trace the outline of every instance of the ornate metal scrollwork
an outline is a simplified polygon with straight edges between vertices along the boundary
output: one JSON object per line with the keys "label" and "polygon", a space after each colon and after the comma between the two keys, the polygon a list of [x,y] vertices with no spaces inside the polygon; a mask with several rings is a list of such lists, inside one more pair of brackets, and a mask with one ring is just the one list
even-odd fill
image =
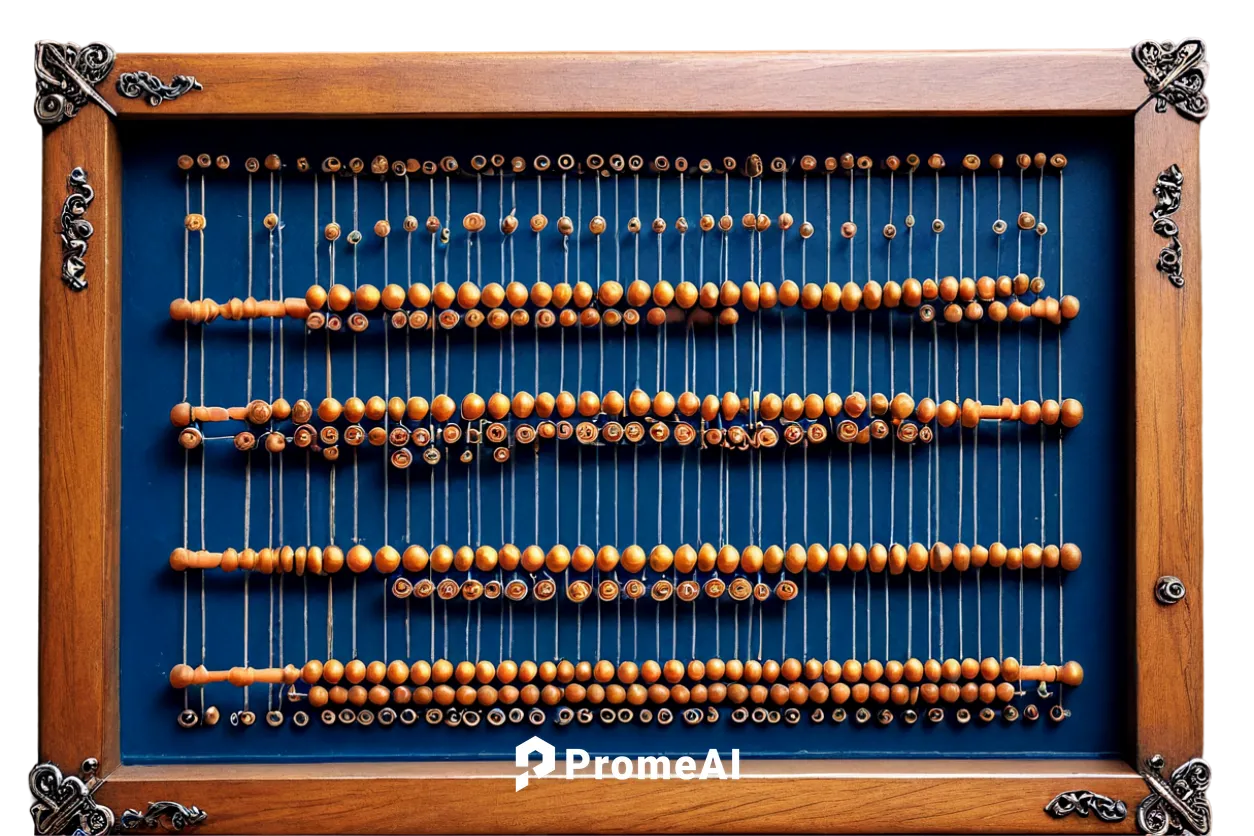
{"label": "ornate metal scrollwork", "polygon": [[1078,790],[1061,793],[1046,805],[1045,812],[1056,818],[1063,818],[1072,814],[1087,818],[1091,814],[1102,821],[1111,822],[1119,822],[1125,820],[1127,813],[1126,803],[1090,791]]}
{"label": "ornate metal scrollwork", "polygon": [[1161,775],[1165,762],[1159,754],[1146,760],[1146,767],[1139,773],[1150,787],[1150,794],[1138,806],[1136,820],[1140,831],[1151,836],[1171,836],[1189,834],[1193,836],[1204,836],[1210,831],[1211,809],[1206,794],[1211,778],[1211,770],[1206,762],[1198,758],[1191,759],[1172,772],[1169,780]]}
{"label": "ornate metal scrollwork", "polygon": [[1186,593],[1185,584],[1176,576],[1163,576],[1158,579],[1155,588],[1155,597],[1160,604],[1169,605],[1177,603],[1185,597]]}
{"label": "ornate metal scrollwork", "polygon": [[1165,112],[1168,105],[1173,105],[1181,115],[1199,121],[1207,115],[1209,104],[1203,90],[1208,71],[1208,65],[1205,60],[1205,45],[1200,39],[1187,39],[1177,45],[1172,42],[1143,41],[1132,48],[1132,58],[1145,75],[1145,83],[1154,99],[1157,112]]}
{"label": "ornate metal scrollwork", "polygon": [[180,832],[204,823],[208,817],[207,813],[194,806],[189,807],[176,802],[162,801],[148,803],[146,812],[130,809],[124,811],[117,822],[111,809],[95,802],[94,794],[103,781],[96,778],[99,762],[89,757],[81,766],[81,777],[63,775],[57,766],[51,763],[38,764],[30,773],[29,784],[34,801],[30,809],[37,836],[55,836],[72,833],[77,836],[103,836],[110,833],[159,828],[167,831]]}
{"label": "ornate metal scrollwork", "polygon": [[160,78],[145,71],[123,72],[117,80],[117,90],[123,96],[129,98],[146,97],[148,104],[154,108],[164,101],[172,101],[193,90],[203,90],[202,86],[193,76],[177,75],[173,76],[168,86]]}
{"label": "ornate metal scrollwork", "polygon": [[1179,229],[1173,216],[1181,206],[1184,177],[1178,165],[1173,163],[1169,168],[1160,173],[1153,188],[1157,203],[1151,214],[1154,232],[1169,241],[1159,253],[1157,269],[1165,275],[1174,286],[1183,288],[1184,280],[1182,269],[1182,249],[1179,238]]}
{"label": "ornate metal scrollwork", "polygon": [[51,836],[79,831],[89,836],[102,836],[112,830],[115,820],[111,810],[96,803],[93,796],[97,783],[95,776],[99,762],[89,758],[82,764],[81,771],[83,777],[63,775],[56,765],[49,763],[40,764],[33,768],[29,776],[29,785],[34,801],[30,809],[36,834]]}
{"label": "ornate metal scrollwork", "polygon": [[70,43],[58,43],[50,41],[38,41],[35,47],[36,98],[34,109],[37,120],[42,124],[55,126],[75,116],[90,99],[112,116],[116,116],[114,109],[96,92],[95,87],[105,79],[113,68],[115,57],[114,49],[96,42],[83,47]]}
{"label": "ornate metal scrollwork", "polygon": [[153,829],[162,828],[168,831],[181,832],[186,829],[203,824],[208,818],[207,813],[194,806],[188,807],[176,802],[167,801],[149,802],[145,814],[131,808],[123,812],[117,827],[121,831],[135,830],[141,828]]}
{"label": "ornate metal scrollwork", "polygon": [[93,226],[84,215],[94,199],[94,191],[87,181],[87,172],[79,166],[70,173],[68,180],[70,192],[63,205],[60,221],[63,258],[62,280],[73,290],[80,291],[87,287],[84,258],[88,247],[88,239],[94,234]]}

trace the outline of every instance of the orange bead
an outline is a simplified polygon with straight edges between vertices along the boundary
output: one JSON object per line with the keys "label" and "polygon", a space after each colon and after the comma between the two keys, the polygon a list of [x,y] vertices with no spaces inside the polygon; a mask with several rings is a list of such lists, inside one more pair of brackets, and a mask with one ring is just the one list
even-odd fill
{"label": "orange bead", "polygon": [[346,555],[347,566],[353,573],[360,573],[365,571],[371,567],[373,561],[373,557],[368,548],[361,544],[357,544],[350,548]]}

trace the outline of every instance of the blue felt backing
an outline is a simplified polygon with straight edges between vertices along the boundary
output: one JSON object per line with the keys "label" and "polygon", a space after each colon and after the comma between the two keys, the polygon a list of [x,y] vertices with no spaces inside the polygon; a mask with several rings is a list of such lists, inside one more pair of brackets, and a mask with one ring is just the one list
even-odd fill
{"label": "blue felt backing", "polygon": [[[755,120],[124,124],[123,388],[121,730],[125,762],[506,758],[531,728],[311,727],[180,729],[174,721],[184,698],[166,682],[171,665],[184,660],[214,667],[279,664],[334,657],[666,659],[672,656],[885,658],[1016,655],[1028,662],[1078,660],[1087,670],[1083,686],[1065,691],[1067,722],[970,723],[868,725],[730,726],[594,726],[545,729],[548,739],[612,754],[684,753],[739,745],[745,756],[1104,756],[1123,752],[1127,744],[1128,572],[1125,251],[1126,124],[1112,120]],[[888,442],[862,447],[775,448],[762,457],[760,478],[746,456],[668,447],[594,451],[571,441],[512,459],[395,470],[369,445],[339,460],[332,508],[328,463],[297,451],[247,456],[220,440],[184,457],[166,413],[179,400],[239,406],[256,397],[321,398],[327,393],[326,339],[287,319],[248,323],[221,321],[187,330],[169,319],[168,302],[179,295],[297,297],[312,283],[476,281],[645,280],[854,280],[1013,273],[1020,269],[1081,298],[1082,314],[1062,329],[1062,394],[1085,403],[1085,423],[1065,435],[1060,464],[1056,429],[984,426],[973,432],[940,431],[934,456]],[[331,337],[332,390],[337,397],[536,390],[685,389],[685,356],[696,393],[896,391],[983,399],[1058,397],[1058,328],[1033,322],[930,327],[906,310],[832,314],[777,309],[733,327],[640,329],[459,330],[406,336],[375,322],[355,340],[346,332]],[[790,604],[585,603],[399,603],[378,573],[304,579],[205,573],[175,574],[166,563],[171,548],[251,545],[452,543],[627,544],[839,542],[1059,542],[1060,529],[1084,550],[1084,565],[1059,583],[1059,572],[875,575],[797,576],[804,593]],[[787,211],[817,227],[809,242],[771,226],[756,251],[738,219],[751,208],[776,218],[782,210],[782,178],[768,173],[753,192],[743,175],[655,179],[546,175],[538,196],[535,176],[435,178],[336,178],[295,172],[295,157],[458,156],[500,151],[524,155],[615,151],[789,159]],[[801,176],[796,159],[848,150],[881,160],[890,153],[943,153],[950,163],[937,181],[925,166],[911,179],[879,168],[853,177],[853,240],[838,230],[851,215],[848,174]],[[1065,152],[1065,187],[1054,169],[1020,179],[1012,161],[999,180],[985,163],[974,185],[958,163],[963,153]],[[431,207],[454,228],[447,248],[400,229],[407,212],[424,221]],[[230,172],[180,172],[178,154],[230,154]],[[362,245],[328,247],[320,228],[331,219],[364,233]],[[695,230],[701,212],[723,215],[725,205],[737,224],[727,239]],[[230,715],[246,696],[226,684],[205,688],[205,700]],[[282,155],[283,177],[245,174],[245,156]],[[478,247],[469,247],[459,219],[479,206],[489,221]],[[1021,201],[1050,226],[1044,239],[1014,230]],[[253,710],[301,708],[256,685],[247,696]],[[182,217],[203,204],[207,234],[185,239]],[[512,205],[524,223],[507,245],[496,227]],[[537,242],[525,225],[541,200],[551,223]],[[593,238],[586,223],[598,210],[619,233]],[[386,203],[393,231],[385,244],[370,231]],[[566,250],[554,225],[563,210],[576,224]],[[673,229],[681,204],[693,228],[683,239]],[[660,242],[647,228],[659,213],[670,225]],[[272,235],[260,221],[272,209],[284,222]],[[901,232],[890,244],[879,231],[890,217]],[[626,233],[629,216],[641,216],[646,233]],[[1012,226],[1001,239],[990,230],[997,216]],[[947,226],[939,237],[929,229],[937,213]]]}

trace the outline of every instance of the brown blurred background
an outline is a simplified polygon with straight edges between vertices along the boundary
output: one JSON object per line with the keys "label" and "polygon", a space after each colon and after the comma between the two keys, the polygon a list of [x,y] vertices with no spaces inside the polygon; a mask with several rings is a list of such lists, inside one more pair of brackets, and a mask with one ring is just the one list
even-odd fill
{"label": "brown blurred background", "polygon": [[[1108,46],[1119,49],[1140,38],[1200,34],[1209,39],[1211,116],[1203,131],[1200,184],[1204,242],[1201,263],[1203,290],[1203,541],[1195,550],[1205,554],[1206,667],[1195,674],[1206,695],[1208,738],[1205,755],[1218,763],[1215,774],[1216,826],[1220,832],[1250,832],[1250,536],[1251,374],[1249,5],[1228,0],[1138,1],[1057,0],[1047,4],[927,3],[917,0],[858,4],[816,0],[805,3],[679,3],[651,0],[593,8],[593,4],[480,0],[472,7],[456,4],[332,4],[315,0],[285,8],[275,3],[157,4],[134,0],[95,4],[65,0],[4,11],[9,24],[0,35],[4,124],[0,142],[5,200],[0,202],[5,238],[0,255],[8,321],[0,329],[0,365],[10,370],[9,406],[0,411],[0,475],[0,531],[8,531],[0,590],[0,695],[0,833],[25,833],[24,786],[34,745],[30,730],[33,660],[33,449],[29,392],[33,395],[34,262],[38,258],[39,134],[31,120],[30,36],[116,40],[122,49],[223,48],[230,46],[800,46]],[[53,416],[43,440],[53,454],[57,432],[74,432],[73,416]]]}

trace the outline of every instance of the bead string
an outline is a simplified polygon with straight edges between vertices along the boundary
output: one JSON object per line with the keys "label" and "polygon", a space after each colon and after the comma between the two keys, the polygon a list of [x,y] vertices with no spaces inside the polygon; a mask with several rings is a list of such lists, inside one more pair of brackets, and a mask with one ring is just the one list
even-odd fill
{"label": "bead string", "polygon": [[[979,441],[979,431],[973,433],[972,468],[972,536],[978,543],[979,501],[979,467],[978,463]],[[972,273],[978,275],[978,207],[976,169],[971,170],[971,185]],[[983,600],[981,579],[977,574],[976,581],[977,626],[976,637],[977,656],[982,656],[982,643],[983,627],[982,604]],[[974,328],[974,388],[977,402],[979,397],[980,370],[979,327]]]}
{"label": "bead string", "polygon": [[[896,481],[897,463],[896,448],[894,444],[890,449],[890,482],[889,499],[890,540],[895,540],[896,524],[896,508],[897,492]],[[896,397],[896,384],[895,327],[893,313],[890,309],[888,316],[889,368],[890,396]],[[885,652],[886,658],[891,652],[891,645],[889,639],[890,613],[890,594],[888,578],[886,576],[884,590],[885,632]],[[888,223],[892,223],[895,193],[895,172],[889,170],[889,184]],[[893,238],[888,238],[886,245],[886,276],[891,276],[891,262]],[[868,217],[868,266],[870,262],[869,250],[870,220]],[[908,614],[907,629],[907,636],[909,636],[910,622]]]}
{"label": "bead string", "polygon": [[[390,481],[386,467],[383,467],[383,507],[382,520],[385,540],[389,537]],[[387,587],[383,584],[382,597],[382,634],[384,655],[387,656],[388,640],[388,630]],[[385,327],[383,354],[384,386],[386,390],[391,388],[390,346]],[[383,241],[383,282],[385,286],[389,283],[389,264],[390,250],[386,236]],[[382,192],[385,218],[389,215],[390,190],[388,182],[384,180]],[[387,415],[384,419],[384,431],[390,430]],[[385,322],[386,314],[380,314],[380,320]]]}
{"label": "bead string", "polygon": [[[207,613],[206,578],[202,571],[200,580],[201,640],[201,660],[203,665],[207,658]],[[203,549],[206,544],[206,457],[202,455],[200,473],[200,541]],[[199,232],[199,295],[204,298],[205,278],[205,229],[203,225]],[[205,336],[203,330],[200,335],[199,368],[200,393],[201,401],[205,401],[206,380],[205,371]],[[200,179],[200,203],[202,215],[207,212],[206,187],[205,176],[202,172]],[[200,690],[201,714],[205,714],[205,692],[202,686]]]}
{"label": "bead string", "polygon": [[[284,463],[280,458],[278,469],[278,538],[280,542],[285,541],[285,508]],[[278,324],[278,394],[281,399],[285,393],[285,344],[284,323],[280,320]],[[283,226],[281,222],[276,229],[276,234],[271,239],[271,258],[273,259],[273,244],[277,237],[277,270],[279,295],[284,297]],[[278,585],[279,599],[279,655],[281,661],[287,658],[284,629],[285,603],[285,581],[281,577]],[[283,180],[281,171],[277,175],[277,213],[280,219],[283,217]],[[273,331],[271,331],[271,353],[273,357]],[[272,172],[272,184],[276,178]],[[405,650],[409,656],[409,647]]]}
{"label": "bead string", "polygon": [[[847,451],[848,489],[848,541],[853,542],[854,491],[853,480],[853,450],[851,445]],[[852,617],[851,640],[851,656],[857,656],[858,617],[857,610],[857,577],[851,577],[851,613]],[[856,387],[856,354],[857,320],[855,316],[850,318],[850,390]],[[847,216],[851,222],[854,215],[854,178],[853,169],[848,169],[849,191],[849,204]],[[849,248],[849,284],[854,282],[854,252],[851,244]],[[827,223],[826,235],[830,241],[831,219]]]}
{"label": "bead string", "polygon": [[[1059,216],[1058,225],[1059,247],[1059,286],[1061,295],[1064,287],[1064,203],[1063,170],[1059,168]],[[1064,483],[1063,453],[1062,436],[1058,437],[1058,470],[1059,474],[1058,493],[1058,528],[1060,539],[1063,535]],[[1064,586],[1060,579],[1058,586],[1059,592],[1059,654],[1064,653],[1064,625],[1065,621]],[[1063,368],[1063,350],[1061,334],[1057,334],[1057,378],[1059,392],[1062,388]],[[1064,685],[1060,684],[1058,688],[1058,706],[1062,709]]]}
{"label": "bead string", "polygon": [[[963,265],[963,247],[967,237],[967,190],[964,178],[959,175],[958,180],[958,272],[966,276],[967,272]],[[963,451],[963,438],[960,431],[958,437],[958,540],[962,540],[963,522],[963,492],[967,487],[966,472],[966,456]],[[954,327],[953,336],[953,390],[958,391],[962,386],[961,366],[962,362],[962,352],[958,342],[958,330]],[[962,578],[958,577],[958,656],[962,656],[963,634],[967,632],[962,616]],[[972,197],[972,212],[976,205]]]}
{"label": "bead string", "polygon": [[[872,538],[874,530],[874,449],[868,446],[868,536]],[[866,194],[865,217],[867,232],[867,283],[872,281],[870,250],[871,204],[871,169],[866,168]],[[867,318],[867,388],[873,388],[873,315],[868,311]],[[871,656],[872,632],[871,628],[872,612],[872,592],[870,576],[868,574],[866,583],[867,615],[866,635],[867,643],[867,656]],[[850,239],[850,249],[853,250],[853,239]]]}
{"label": "bead string", "polygon": [[[1023,455],[1022,425],[1016,425],[1017,464],[1017,484],[1018,534],[1022,538],[1023,524]],[[1025,611],[1024,604],[1025,571],[1020,566],[1019,577],[1019,657],[1023,656]],[[1022,331],[1016,333],[1017,348],[1016,375],[1017,396],[1022,397]],[[1024,179],[1022,166],[1019,172],[1019,198],[1020,214],[1024,206]],[[1020,266],[1022,262],[1022,229],[1017,227],[1017,261]]]}
{"label": "bead string", "polygon": [[[913,273],[913,233],[914,229],[913,216],[914,195],[913,180],[913,168],[907,172],[907,225],[907,272]],[[907,448],[908,464],[908,479],[907,502],[908,513],[907,528],[907,539],[914,540],[914,447]],[[907,656],[913,656],[914,627],[913,622],[913,576],[907,575],[907,586],[908,625],[907,634]],[[915,392],[915,352],[914,347],[915,321],[912,317],[909,322],[908,344],[909,350],[909,372],[910,390]]]}
{"label": "bead string", "polygon": [[[185,449],[183,460],[183,493],[182,540],[184,547],[188,547],[189,543],[190,471],[190,450]],[[188,662],[189,579],[185,574],[182,586],[182,661]],[[190,325],[184,322],[183,333],[183,385],[182,389],[184,400],[189,397],[190,337]],[[190,231],[185,227],[183,235],[184,296],[189,295],[190,283]],[[185,190],[185,213],[190,213],[191,189],[190,173],[184,176]],[[184,712],[190,709],[190,695],[184,692]]]}
{"label": "bead string", "polygon": [[[429,504],[430,512],[430,535],[434,540],[436,528],[436,483],[435,470],[431,469],[429,482],[430,496]],[[432,328],[431,335],[430,364],[431,390],[437,386],[436,368],[436,332]],[[437,635],[435,597],[431,601],[430,614],[431,656],[435,656],[436,639]],[[436,206],[435,178],[428,181],[429,215],[435,218]],[[432,235],[430,242],[430,277],[433,281],[436,274],[436,236]],[[511,278],[513,270],[513,243],[511,238],[510,244],[511,266]],[[513,470],[511,465],[511,495],[513,495]],[[511,357],[513,353],[513,332],[511,328]],[[513,366],[511,362],[511,390],[513,387]],[[511,180],[511,193],[515,187]],[[514,539],[514,533],[511,529],[511,539]]]}
{"label": "bead string", "polygon": [[[408,542],[412,536],[412,484],[411,475],[407,470],[405,474],[405,537]],[[405,391],[407,399],[413,396],[411,352],[411,335],[406,331],[405,338]],[[413,284],[412,234],[407,234],[405,240],[406,276],[406,285],[407,291]],[[411,656],[412,632],[412,604],[407,600],[405,604],[405,638],[406,656]],[[411,215],[410,180],[408,173],[403,176],[404,192],[404,204],[406,216]],[[502,352],[500,362],[501,376],[498,380],[498,386],[503,387],[503,334],[500,339]],[[503,481],[502,483],[502,500],[500,504],[502,517],[500,536],[505,537],[504,522]],[[505,653],[503,634],[499,653],[503,657]],[[502,204],[503,202],[503,179],[502,181]],[[504,247],[502,242],[502,260]]]}

